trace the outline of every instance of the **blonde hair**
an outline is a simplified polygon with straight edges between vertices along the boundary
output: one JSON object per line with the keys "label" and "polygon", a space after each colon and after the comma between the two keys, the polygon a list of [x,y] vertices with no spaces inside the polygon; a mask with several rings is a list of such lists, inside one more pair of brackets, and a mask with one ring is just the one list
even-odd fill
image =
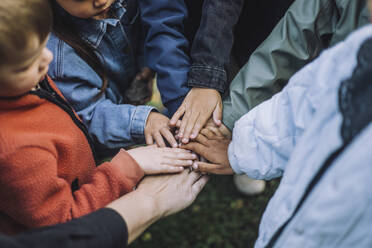
{"label": "blonde hair", "polygon": [[52,28],[52,15],[49,0],[0,0],[0,65],[7,63],[16,63],[23,58],[19,57],[25,50],[29,44],[30,40],[30,35],[36,35],[39,39],[40,42],[44,42]]}

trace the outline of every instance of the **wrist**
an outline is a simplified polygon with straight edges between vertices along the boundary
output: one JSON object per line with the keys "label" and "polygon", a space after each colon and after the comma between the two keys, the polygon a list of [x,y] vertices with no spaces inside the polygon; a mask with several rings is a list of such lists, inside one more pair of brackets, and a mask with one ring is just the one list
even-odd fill
{"label": "wrist", "polygon": [[159,201],[159,197],[155,197],[150,195],[139,187],[135,192],[138,196],[138,198],[141,202],[146,203],[143,207],[145,208],[145,212],[149,214],[149,219],[152,223],[164,217],[165,217],[165,212],[166,212],[161,205]]}

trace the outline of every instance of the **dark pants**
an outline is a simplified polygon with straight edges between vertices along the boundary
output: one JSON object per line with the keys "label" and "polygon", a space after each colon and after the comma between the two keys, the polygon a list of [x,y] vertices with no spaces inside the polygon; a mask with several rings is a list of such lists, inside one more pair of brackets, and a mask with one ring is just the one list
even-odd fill
{"label": "dark pants", "polygon": [[[245,2],[240,19],[235,29],[235,40],[232,53],[238,67],[240,68],[247,62],[250,55],[266,38],[284,14],[288,8],[295,0],[245,0]],[[201,20],[203,0],[186,0],[189,12],[189,17],[185,24],[185,29],[186,35],[190,42],[192,42]]]}

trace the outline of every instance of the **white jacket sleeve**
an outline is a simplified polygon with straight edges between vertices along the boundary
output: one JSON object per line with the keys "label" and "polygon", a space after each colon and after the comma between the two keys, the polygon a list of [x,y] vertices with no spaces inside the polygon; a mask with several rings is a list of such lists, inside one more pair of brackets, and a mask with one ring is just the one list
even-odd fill
{"label": "white jacket sleeve", "polygon": [[236,122],[233,132],[233,138],[228,151],[230,163],[236,174],[246,174],[251,178],[269,180],[282,175],[286,164],[297,142],[311,121],[317,109],[325,98],[329,96],[329,90],[334,90],[340,82],[339,75],[351,75],[351,72],[341,72],[339,57],[348,58],[348,49],[345,44],[341,43],[340,44],[324,52],[320,57],[293,76],[283,91],[275,95],[269,100],[261,104],[243,116],[240,120]]}

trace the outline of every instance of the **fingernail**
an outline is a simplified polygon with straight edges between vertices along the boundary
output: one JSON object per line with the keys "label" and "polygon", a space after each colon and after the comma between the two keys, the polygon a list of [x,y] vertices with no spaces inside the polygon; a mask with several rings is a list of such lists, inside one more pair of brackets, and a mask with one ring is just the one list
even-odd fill
{"label": "fingernail", "polygon": [[193,163],[193,161],[192,160],[188,160],[188,164],[192,165]]}
{"label": "fingernail", "polygon": [[193,134],[189,137],[193,139],[196,138],[196,134]]}
{"label": "fingernail", "polygon": [[178,146],[178,144],[177,143],[173,143],[172,147],[173,146],[175,148],[179,147]]}
{"label": "fingernail", "polygon": [[189,140],[187,138],[183,138],[185,139],[182,139],[183,144],[184,143],[188,143]]}
{"label": "fingernail", "polygon": [[193,159],[196,159],[197,158],[196,154],[192,154]]}
{"label": "fingernail", "polygon": [[196,169],[194,170],[198,169],[198,165],[199,164],[195,163],[192,165],[193,169]]}

